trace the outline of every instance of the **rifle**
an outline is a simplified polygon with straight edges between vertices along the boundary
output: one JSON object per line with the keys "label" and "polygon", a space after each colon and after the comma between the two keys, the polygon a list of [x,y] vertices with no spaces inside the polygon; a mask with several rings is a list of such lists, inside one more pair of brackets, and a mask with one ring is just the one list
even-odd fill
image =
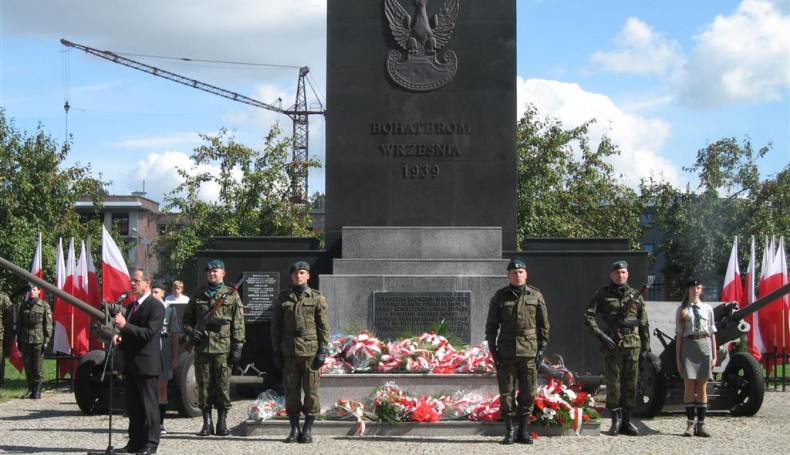
{"label": "rifle", "polygon": [[197,321],[191,332],[188,335],[185,350],[191,353],[197,343],[198,344],[208,339],[208,332],[207,327],[224,325],[229,322],[216,316],[219,309],[224,303],[228,297],[237,294],[238,289],[247,278],[244,274],[236,284],[232,285],[228,291],[219,296],[215,296],[215,301],[208,312],[204,313]]}
{"label": "rifle", "polygon": [[[621,323],[616,326],[609,329],[607,335],[609,335],[614,342],[616,346],[620,345],[624,338],[622,331],[623,326],[622,322],[625,318],[626,312],[628,308],[637,298],[645,293],[649,288],[649,284],[644,284],[638,292],[631,294],[618,313],[618,319]],[[604,354],[610,354],[614,349],[610,349],[603,343],[598,350]],[[635,326],[630,329],[635,329]]]}

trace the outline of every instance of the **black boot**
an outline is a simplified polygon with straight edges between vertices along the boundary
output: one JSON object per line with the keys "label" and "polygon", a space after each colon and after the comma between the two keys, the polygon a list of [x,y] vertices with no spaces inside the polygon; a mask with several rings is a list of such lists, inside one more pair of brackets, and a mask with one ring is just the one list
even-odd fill
{"label": "black boot", "polygon": [[291,426],[291,430],[289,434],[283,442],[290,443],[296,442],[301,435],[301,432],[299,426],[299,419],[300,419],[299,415],[289,415],[289,421]]}
{"label": "black boot", "polygon": [[221,436],[225,436],[229,435],[229,430],[228,430],[226,421],[227,419],[227,409],[219,408],[218,411],[218,417],[216,429],[216,435]]}
{"label": "black boot", "polygon": [[514,423],[513,418],[504,418],[504,420],[506,431],[505,435],[501,443],[506,445],[513,444],[515,439],[515,434]]}
{"label": "black boot", "polygon": [[23,396],[19,397],[23,399],[28,399],[32,397],[33,393],[33,381],[28,378],[27,381],[27,391]]}
{"label": "black boot", "polygon": [[197,436],[208,436],[214,434],[214,428],[212,418],[212,407],[207,407],[202,411],[203,417],[203,426]]}
{"label": "black boot", "polygon": [[41,382],[35,382],[34,384],[31,399],[40,399],[41,397]]}
{"label": "black boot", "polygon": [[159,405],[160,427],[160,434],[167,434],[164,424],[167,406],[167,404],[165,403],[160,403]]}
{"label": "black boot", "polygon": [[631,421],[631,411],[623,409],[622,412],[622,420],[620,428],[618,433],[630,436],[638,436],[639,432],[637,428]]}
{"label": "black boot", "polygon": [[608,433],[611,436],[617,436],[620,432],[621,427],[622,423],[622,418],[621,409],[611,410],[611,417],[612,423],[610,429]]}
{"label": "black boot", "polygon": [[309,443],[314,442],[312,438],[311,433],[312,426],[316,416],[306,416],[305,419],[304,425],[301,432],[300,436],[298,438],[298,443]]}
{"label": "black boot", "polygon": [[523,415],[518,417],[518,425],[517,430],[515,436],[515,441],[522,444],[533,444],[533,439],[531,434],[528,430],[528,417]]}

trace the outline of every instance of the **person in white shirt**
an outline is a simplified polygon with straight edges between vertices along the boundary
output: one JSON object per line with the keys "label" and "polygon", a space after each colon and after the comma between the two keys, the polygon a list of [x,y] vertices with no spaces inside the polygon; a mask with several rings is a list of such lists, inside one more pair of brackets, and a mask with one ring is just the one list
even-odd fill
{"label": "person in white shirt", "polygon": [[171,286],[171,294],[164,299],[164,303],[168,304],[173,303],[189,303],[189,298],[187,295],[183,294],[184,286],[183,282],[179,280],[174,280]]}
{"label": "person in white shirt", "polygon": [[[687,418],[687,428],[683,435],[688,437],[693,436],[709,437],[710,433],[705,428],[705,418],[707,407],[707,383],[712,374],[712,368],[717,362],[716,330],[712,306],[700,301],[703,285],[699,280],[689,280],[686,284],[684,298],[676,313],[676,360],[679,373],[683,376],[685,389],[684,396]],[[695,420],[695,409],[697,415]]]}

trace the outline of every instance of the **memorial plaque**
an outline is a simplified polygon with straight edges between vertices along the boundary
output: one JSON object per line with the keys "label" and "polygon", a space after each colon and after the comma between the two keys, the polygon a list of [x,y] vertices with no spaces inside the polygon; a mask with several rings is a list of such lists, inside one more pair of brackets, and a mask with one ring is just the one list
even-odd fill
{"label": "memorial plaque", "polygon": [[272,318],[272,305],[279,291],[279,272],[244,272],[245,281],[242,287],[243,291],[244,317],[245,323],[270,322]]}
{"label": "memorial plaque", "polygon": [[465,343],[470,343],[471,335],[470,319],[471,291],[459,292],[373,292],[373,325],[376,336],[382,339],[395,339],[404,331],[419,333],[427,331],[429,327],[443,321],[448,324],[450,333],[460,339]]}

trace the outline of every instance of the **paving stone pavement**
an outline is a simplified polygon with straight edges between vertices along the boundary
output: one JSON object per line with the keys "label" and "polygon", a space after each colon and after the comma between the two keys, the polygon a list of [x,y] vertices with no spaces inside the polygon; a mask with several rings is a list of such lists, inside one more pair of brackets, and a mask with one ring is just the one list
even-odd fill
{"label": "paving stone pavement", "polygon": [[[710,439],[681,437],[685,424],[685,416],[681,414],[665,414],[653,419],[636,422],[644,435],[639,437],[580,436],[542,437],[532,446],[505,446],[498,444],[500,437],[390,437],[340,437],[316,436],[314,444],[283,444],[280,437],[244,436],[244,421],[249,401],[236,401],[229,414],[229,422],[232,426],[232,435],[225,438],[195,436],[203,421],[199,418],[179,418],[172,412],[166,421],[168,433],[162,437],[158,454],[257,454],[275,451],[279,454],[432,454],[496,454],[537,452],[563,454],[675,454],[706,453],[724,455],[787,453],[790,443],[790,393],[767,391],[763,405],[757,416],[736,418],[721,412],[711,412],[707,426],[714,436]],[[62,454],[96,452],[103,453],[108,445],[108,416],[86,416],[79,410],[71,392],[47,391],[40,400],[14,399],[0,405],[0,453]],[[113,446],[122,447],[126,442],[127,417],[115,415],[113,419]],[[608,429],[608,422],[603,422],[602,431]]]}

